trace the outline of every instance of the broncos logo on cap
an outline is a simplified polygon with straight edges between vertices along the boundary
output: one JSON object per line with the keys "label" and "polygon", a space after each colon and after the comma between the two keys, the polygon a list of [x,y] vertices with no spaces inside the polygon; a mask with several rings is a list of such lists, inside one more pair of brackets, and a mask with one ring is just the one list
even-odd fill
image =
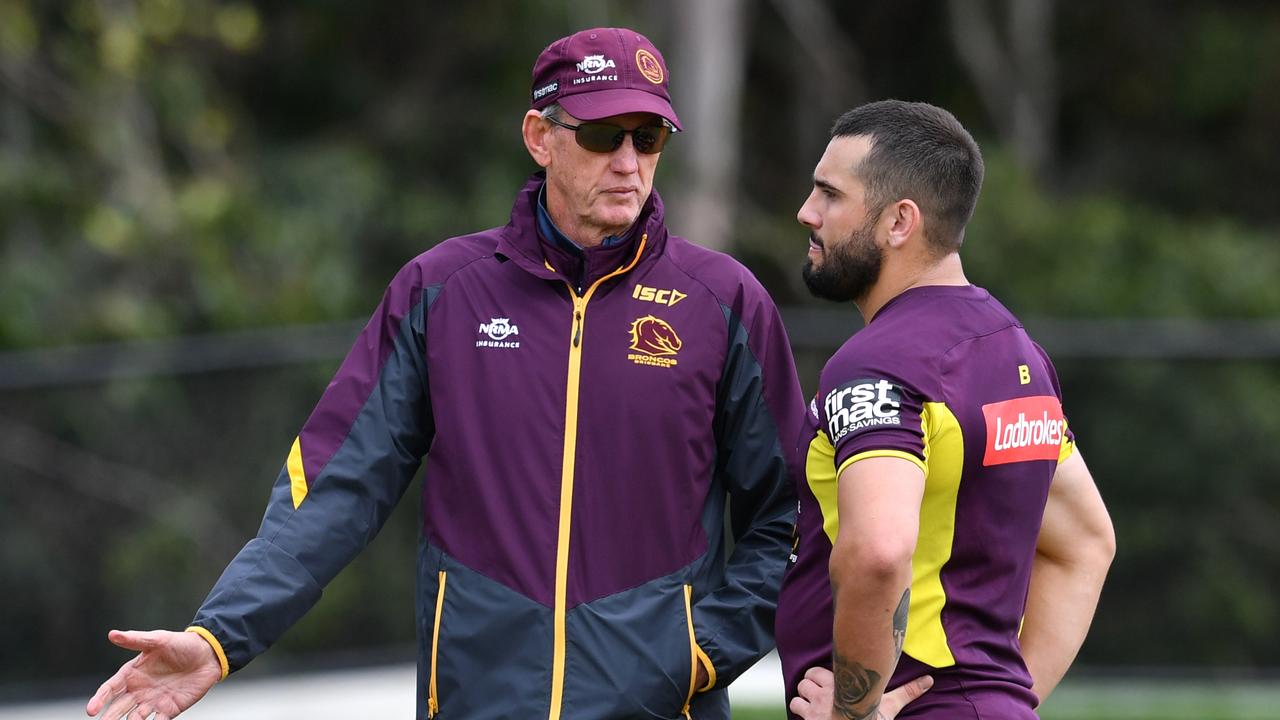
{"label": "broncos logo on cap", "polygon": [[664,80],[664,73],[661,64],[653,54],[644,48],[637,49],[635,58],[637,66],[640,72],[647,80],[656,85],[662,84]]}
{"label": "broncos logo on cap", "polygon": [[671,326],[664,321],[652,315],[646,315],[635,320],[630,327],[631,343],[630,349],[652,356],[671,356],[676,354],[682,346],[682,341]]}

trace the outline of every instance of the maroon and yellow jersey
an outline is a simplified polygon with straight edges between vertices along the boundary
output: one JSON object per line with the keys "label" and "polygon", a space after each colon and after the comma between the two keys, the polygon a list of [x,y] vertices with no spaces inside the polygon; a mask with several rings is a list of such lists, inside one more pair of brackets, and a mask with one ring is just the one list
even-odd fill
{"label": "maroon and yellow jersey", "polygon": [[[909,289],[886,304],[867,326],[845,343],[824,368],[800,448],[807,449],[806,480],[800,487],[796,547],[783,586],[775,624],[789,701],[809,666],[831,667],[833,615],[827,563],[838,531],[837,480],[843,469],[863,458],[889,456],[918,464],[926,477],[917,546],[913,556],[909,616],[902,656],[889,688],[926,673],[934,675],[935,687],[899,717],[1031,717],[1036,702],[1018,641],[1038,534],[1051,481],[1058,463],[1073,451],[1073,440],[1063,414],[1057,377],[1048,356],[1031,340],[1017,319],[986,291],[975,286],[932,286]],[[968,709],[964,715],[949,715],[959,704]]]}

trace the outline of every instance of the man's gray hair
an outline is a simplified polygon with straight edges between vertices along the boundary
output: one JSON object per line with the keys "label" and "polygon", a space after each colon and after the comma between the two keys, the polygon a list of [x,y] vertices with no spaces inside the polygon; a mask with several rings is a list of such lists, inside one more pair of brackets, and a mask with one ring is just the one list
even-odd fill
{"label": "man's gray hair", "polygon": [[544,108],[540,112],[540,118],[559,119],[563,109],[559,103],[554,103],[553,103]]}

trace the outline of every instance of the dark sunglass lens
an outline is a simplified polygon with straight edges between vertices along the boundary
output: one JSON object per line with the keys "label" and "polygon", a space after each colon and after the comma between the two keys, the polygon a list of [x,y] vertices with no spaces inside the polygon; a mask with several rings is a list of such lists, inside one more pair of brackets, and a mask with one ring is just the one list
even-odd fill
{"label": "dark sunglass lens", "polygon": [[648,154],[652,153],[656,138],[652,132],[652,128],[644,127],[638,127],[632,133],[632,137],[635,149],[638,153]]}
{"label": "dark sunglass lens", "polygon": [[576,133],[576,138],[580,146],[590,151],[604,153],[611,152],[621,145],[624,135],[624,131],[620,126],[602,123],[582,123]]}
{"label": "dark sunglass lens", "polygon": [[666,128],[661,126],[643,126],[633,130],[633,141],[637,152],[645,154],[654,154],[661,151],[669,134]]}
{"label": "dark sunglass lens", "polygon": [[630,131],[616,125],[606,123],[588,122],[578,126],[575,132],[576,141],[583,148],[592,152],[609,153],[620,147],[626,134],[631,133],[636,151],[643,154],[655,154],[661,152],[671,132],[664,126],[643,126]]}

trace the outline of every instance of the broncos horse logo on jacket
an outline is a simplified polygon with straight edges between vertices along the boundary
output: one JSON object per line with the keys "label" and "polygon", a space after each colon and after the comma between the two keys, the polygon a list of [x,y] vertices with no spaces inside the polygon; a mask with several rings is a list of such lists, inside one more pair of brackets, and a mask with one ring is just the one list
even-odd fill
{"label": "broncos horse logo on jacket", "polygon": [[652,315],[648,315],[637,319],[633,322],[630,329],[631,343],[630,349],[642,352],[652,356],[669,356],[674,355],[680,350],[682,343],[679,337],[671,326],[664,321]]}

